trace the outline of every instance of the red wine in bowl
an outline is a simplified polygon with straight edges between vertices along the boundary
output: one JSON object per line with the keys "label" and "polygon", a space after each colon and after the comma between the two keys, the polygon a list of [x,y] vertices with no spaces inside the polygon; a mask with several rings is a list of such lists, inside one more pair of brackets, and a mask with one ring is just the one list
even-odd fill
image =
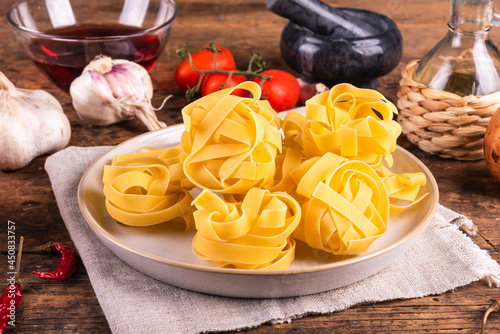
{"label": "red wine in bowl", "polygon": [[47,38],[42,37],[32,40],[30,47],[30,56],[37,66],[47,73],[61,87],[67,89],[73,80],[81,74],[84,67],[98,55],[103,54],[115,59],[126,59],[140,64],[148,71],[153,67],[161,51],[159,37],[151,34],[143,33],[141,28],[117,24],[98,25],[94,24],[84,24],[46,31]]}

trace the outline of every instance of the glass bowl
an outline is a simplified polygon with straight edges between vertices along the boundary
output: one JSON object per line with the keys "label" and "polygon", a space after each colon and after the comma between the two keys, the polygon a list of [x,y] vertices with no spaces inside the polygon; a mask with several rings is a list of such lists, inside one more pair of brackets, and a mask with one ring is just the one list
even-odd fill
{"label": "glass bowl", "polygon": [[149,71],[153,67],[166,44],[171,30],[177,17],[178,9],[174,1],[170,0],[19,0],[8,10],[7,17],[17,40],[30,59],[60,86],[67,89],[73,80],[81,74],[84,67],[98,55],[103,54],[115,59],[126,59],[140,64]]}

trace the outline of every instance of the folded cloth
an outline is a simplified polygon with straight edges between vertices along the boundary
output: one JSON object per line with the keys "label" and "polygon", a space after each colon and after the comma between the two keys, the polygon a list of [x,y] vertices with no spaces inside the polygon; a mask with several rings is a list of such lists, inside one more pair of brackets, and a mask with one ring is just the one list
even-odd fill
{"label": "folded cloth", "polygon": [[441,205],[427,227],[420,235],[412,247],[382,271],[362,281],[327,292],[292,298],[266,299],[243,299],[213,296],[181,289],[153,279],[135,270],[120,260],[98,240],[80,212],[77,201],[77,189],[81,176],[91,163],[112,147],[69,147],[54,154],[47,159],[45,167],[50,179],[60,212],[75,246],[85,266],[97,297],[113,333],[194,333],[245,329],[267,323],[280,323],[311,314],[322,314],[343,310],[354,305],[396,299],[408,299],[443,293],[485,278],[498,285],[500,281],[500,265],[481,249],[458,227],[474,234],[474,226],[469,219]]}

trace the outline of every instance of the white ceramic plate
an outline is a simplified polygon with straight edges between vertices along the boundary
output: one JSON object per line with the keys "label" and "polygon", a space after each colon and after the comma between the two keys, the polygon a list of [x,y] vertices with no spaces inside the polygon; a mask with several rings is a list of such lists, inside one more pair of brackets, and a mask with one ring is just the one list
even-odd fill
{"label": "white ceramic plate", "polygon": [[152,132],[149,132],[122,143],[101,157],[88,168],[81,180],[78,191],[78,202],[84,217],[99,239],[114,253],[126,263],[149,276],[178,287],[211,294],[236,297],[259,298],[285,297],[302,295],[326,291],[356,282],[376,273],[387,266],[408,249],[430,220],[436,211],[438,203],[438,188],[434,177],[421,161],[399,146],[394,154],[395,162],[394,172],[424,172],[428,181],[422,190],[430,194],[418,208],[409,209],[399,216],[390,220],[387,232],[370,246],[368,252],[360,255],[345,257],[336,257],[321,251],[313,250],[298,241],[296,257],[290,268],[285,270],[259,271],[219,268],[198,258],[192,251],[190,244],[195,232],[184,232],[182,223],[166,223],[150,227],[131,227],[115,222],[108,214],[105,208],[101,179],[104,165],[109,163],[114,155],[131,152],[143,146],[166,147],[178,144],[183,130],[183,124]]}

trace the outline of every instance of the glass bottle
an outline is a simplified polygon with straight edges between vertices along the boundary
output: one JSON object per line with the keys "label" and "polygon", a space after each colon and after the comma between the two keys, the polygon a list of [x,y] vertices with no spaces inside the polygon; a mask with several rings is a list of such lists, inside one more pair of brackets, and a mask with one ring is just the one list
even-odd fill
{"label": "glass bottle", "polygon": [[429,53],[422,58],[416,70],[415,80],[420,83],[436,89],[455,93],[461,96],[474,95],[478,96],[485,95],[500,90],[500,55],[497,48],[490,39],[489,34],[492,25],[500,26],[499,15],[493,8],[492,0],[451,0],[451,15],[448,25],[448,33]]}

